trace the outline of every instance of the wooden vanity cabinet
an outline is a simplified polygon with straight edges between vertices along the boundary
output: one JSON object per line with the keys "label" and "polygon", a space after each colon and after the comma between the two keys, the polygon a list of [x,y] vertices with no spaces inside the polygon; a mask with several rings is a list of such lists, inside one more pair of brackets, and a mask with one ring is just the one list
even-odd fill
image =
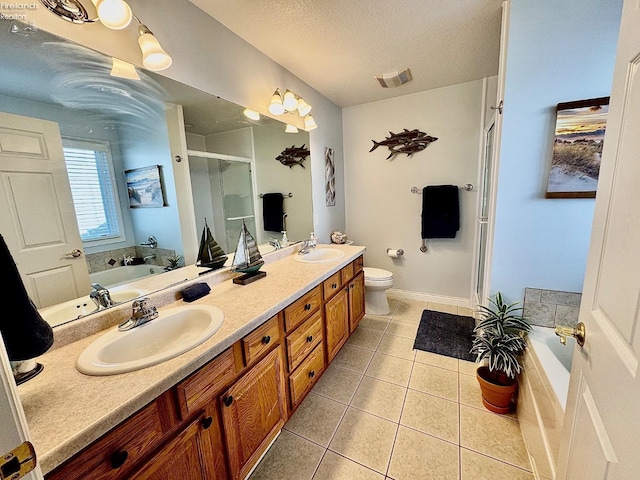
{"label": "wooden vanity cabinet", "polygon": [[364,272],[361,271],[349,282],[348,287],[349,319],[349,328],[351,333],[355,330],[359,323],[365,315],[365,297]]}
{"label": "wooden vanity cabinet", "polygon": [[347,289],[343,288],[328,301],[325,304],[324,310],[325,316],[325,331],[327,363],[328,365],[337,354],[349,337],[349,312],[348,293]]}

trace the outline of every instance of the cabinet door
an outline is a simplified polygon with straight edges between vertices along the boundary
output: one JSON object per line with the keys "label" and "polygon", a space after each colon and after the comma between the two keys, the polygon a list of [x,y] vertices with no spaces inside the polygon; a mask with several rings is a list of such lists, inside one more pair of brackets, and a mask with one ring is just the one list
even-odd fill
{"label": "cabinet door", "polygon": [[327,351],[327,364],[331,362],[340,349],[347,340],[349,333],[349,318],[348,297],[347,288],[344,288],[325,304],[326,339]]}
{"label": "cabinet door", "polygon": [[284,425],[286,415],[285,390],[282,349],[278,347],[269,354],[239,379],[221,398],[222,417],[227,444],[229,465],[232,479],[244,478],[248,472]]}
{"label": "cabinet door", "polygon": [[349,284],[349,311],[350,331],[353,332],[365,314],[365,301],[364,278],[364,273],[360,272]]}
{"label": "cabinet door", "polygon": [[201,461],[201,448],[199,434],[202,429],[201,420],[197,419],[190,424],[179,434],[153,455],[136,473],[131,476],[129,480],[173,480],[177,478],[184,480],[201,480],[209,477]]}

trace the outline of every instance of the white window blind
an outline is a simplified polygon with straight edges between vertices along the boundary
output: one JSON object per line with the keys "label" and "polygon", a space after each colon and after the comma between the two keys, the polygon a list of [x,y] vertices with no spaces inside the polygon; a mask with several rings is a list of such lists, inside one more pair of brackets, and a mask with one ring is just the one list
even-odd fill
{"label": "white window blind", "polygon": [[83,242],[88,242],[121,236],[121,228],[118,213],[119,207],[113,177],[109,145],[105,143],[74,142],[73,140],[65,140],[63,149],[80,235]]}

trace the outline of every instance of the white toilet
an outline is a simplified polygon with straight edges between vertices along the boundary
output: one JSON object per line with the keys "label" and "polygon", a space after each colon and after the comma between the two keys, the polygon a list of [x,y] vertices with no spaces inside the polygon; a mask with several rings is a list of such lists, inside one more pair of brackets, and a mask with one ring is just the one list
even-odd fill
{"label": "white toilet", "polygon": [[365,314],[382,315],[388,314],[390,310],[386,294],[386,290],[393,286],[393,274],[387,270],[370,267],[364,267],[365,291]]}

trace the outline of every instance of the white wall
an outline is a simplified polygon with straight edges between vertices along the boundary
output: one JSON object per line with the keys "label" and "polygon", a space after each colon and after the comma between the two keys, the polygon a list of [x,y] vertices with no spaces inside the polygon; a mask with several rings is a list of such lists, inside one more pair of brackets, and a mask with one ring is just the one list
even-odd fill
{"label": "white wall", "polygon": [[[319,127],[310,133],[310,141],[315,229],[321,241],[328,242],[331,229],[345,229],[342,133],[341,109],[282,67],[186,0],[158,0],[152,1],[130,0],[133,11],[152,30],[163,46],[173,57],[173,65],[161,74],[228,100],[266,114],[269,101],[275,88],[290,89],[302,96],[313,106],[312,114]],[[109,30],[99,24],[75,25],[58,18],[42,7],[35,10],[26,11],[27,20],[42,29],[135,64],[141,65],[140,51],[137,42],[135,21],[126,30],[118,32]],[[336,188],[338,193],[335,207],[325,207],[324,176],[324,147],[334,148],[337,174]],[[93,10],[90,4],[86,8]]]}
{"label": "white wall", "polygon": [[[455,239],[428,239],[428,253],[421,253],[421,213],[422,197],[410,192],[413,185],[421,189],[426,185],[453,184],[462,187],[465,183],[477,184],[479,145],[482,131],[483,81],[480,80],[424,92],[347,108],[343,112],[347,207],[347,235],[357,243],[367,246],[365,265],[386,269],[394,273],[394,289],[421,293],[437,299],[467,303],[470,298],[474,253],[475,220],[477,205],[477,189],[471,192],[460,190],[461,227]],[[391,132],[400,133],[403,128],[420,130],[439,139],[410,158],[403,154],[386,161],[389,150],[381,146],[369,154],[373,139],[381,141]],[[405,252],[403,259],[393,260],[386,256],[386,248],[402,248]]]}
{"label": "white wall", "polygon": [[504,105],[491,285],[491,294],[499,290],[513,301],[522,300],[525,287],[531,287],[578,292],[582,290],[594,204],[594,199],[544,199],[555,126],[555,108],[557,103],[606,96],[610,93],[622,0],[512,0],[510,16]]}

